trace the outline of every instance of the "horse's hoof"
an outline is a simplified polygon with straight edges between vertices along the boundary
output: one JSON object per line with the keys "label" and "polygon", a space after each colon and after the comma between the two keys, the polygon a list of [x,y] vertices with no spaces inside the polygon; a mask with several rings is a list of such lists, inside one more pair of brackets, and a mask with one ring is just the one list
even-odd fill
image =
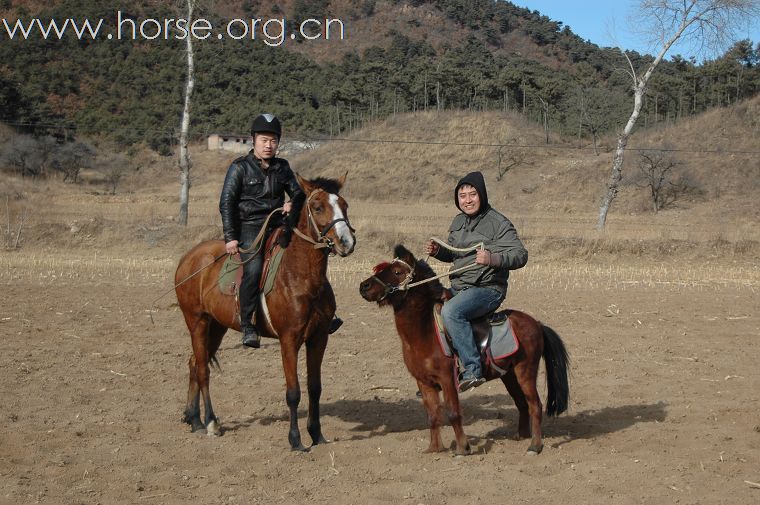
{"label": "horse's hoof", "polygon": [[325,439],[324,437],[320,435],[316,439],[312,439],[312,446],[323,444],[327,444],[330,443],[329,440]]}
{"label": "horse's hoof", "polygon": [[457,457],[461,457],[468,456],[472,454],[470,447],[469,446],[462,450],[457,449],[455,454]]}
{"label": "horse's hoof", "polygon": [[536,456],[542,452],[543,448],[543,444],[539,445],[541,446],[530,446],[527,451],[526,454],[528,456]]}
{"label": "horse's hoof", "polygon": [[301,445],[291,447],[291,452],[299,453],[306,453],[310,451],[310,448],[308,448],[301,444]]}
{"label": "horse's hoof", "polygon": [[213,420],[207,425],[206,430],[208,437],[214,437],[221,436],[222,434],[221,426],[218,420]]}

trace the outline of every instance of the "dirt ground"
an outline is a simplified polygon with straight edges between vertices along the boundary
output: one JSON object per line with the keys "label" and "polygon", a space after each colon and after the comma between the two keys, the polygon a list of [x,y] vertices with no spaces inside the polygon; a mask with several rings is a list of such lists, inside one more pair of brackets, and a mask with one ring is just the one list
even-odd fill
{"label": "dirt ground", "polygon": [[[757,264],[697,265],[637,265],[634,260],[601,260],[593,268],[561,275],[566,264],[536,261],[514,276],[507,305],[527,311],[557,329],[571,353],[571,408],[563,417],[544,420],[545,451],[537,457],[526,456],[528,441],[515,441],[517,412],[500,383],[492,382],[462,396],[466,430],[474,449],[472,457],[454,457],[452,451],[424,455],[428,437],[425,415],[412,380],[405,370],[390,311],[361,300],[357,287],[370,269],[352,258],[331,260],[331,274],[345,326],[331,338],[324,362],[323,431],[331,442],[302,455],[289,452],[284,384],[277,341],[269,341],[257,352],[240,347],[238,332],[228,333],[219,354],[223,371],[212,373],[211,392],[225,433],[219,439],[192,433],[179,419],[185,403],[189,338],[172,294],[158,302],[153,325],[149,317],[150,301],[167,289],[176,258],[119,248],[94,257],[86,252],[0,253],[0,381],[5,410],[0,429],[0,504],[47,503],[51,504],[328,503],[474,504],[478,503],[751,504],[760,503],[760,460],[760,390],[757,297],[760,281]],[[454,442],[451,428],[443,429],[444,443]],[[304,442],[306,401],[300,408]]]}

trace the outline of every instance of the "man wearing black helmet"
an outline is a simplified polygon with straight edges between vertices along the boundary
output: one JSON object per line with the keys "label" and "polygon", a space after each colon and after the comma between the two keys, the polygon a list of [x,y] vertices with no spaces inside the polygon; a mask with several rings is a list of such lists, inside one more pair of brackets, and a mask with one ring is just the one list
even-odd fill
{"label": "man wearing black helmet", "polygon": [[455,217],[449,229],[448,244],[454,248],[463,249],[470,248],[482,242],[484,249],[465,252],[454,251],[441,247],[432,240],[426,243],[425,252],[442,261],[453,263],[452,271],[473,263],[477,266],[450,275],[452,292],[456,295],[445,303],[442,310],[442,316],[464,370],[460,381],[460,393],[485,382],[481,368],[479,351],[475,341],[470,321],[497,309],[506,296],[509,271],[523,267],[527,262],[528,254],[510,220],[489,205],[484,178],[480,172],[471,172],[460,180],[454,190],[454,201],[461,213]]}
{"label": "man wearing black helmet", "polygon": [[[228,170],[221,194],[219,207],[222,219],[226,252],[232,254],[241,253],[241,259],[244,263],[244,271],[239,293],[242,341],[243,345],[254,348],[260,347],[260,337],[252,321],[259,293],[259,284],[263,263],[263,245],[259,254],[244,253],[240,250],[251,248],[267,217],[275,209],[282,206],[284,215],[290,213],[294,202],[302,204],[305,197],[287,161],[276,157],[282,131],[280,122],[273,114],[261,114],[254,119],[252,125],[253,149],[245,156],[234,160]],[[295,226],[298,212],[297,208],[280,244],[286,246],[290,239],[289,229]],[[269,222],[267,233],[282,223],[282,215],[275,215]],[[285,192],[289,195],[291,201],[285,202]]]}

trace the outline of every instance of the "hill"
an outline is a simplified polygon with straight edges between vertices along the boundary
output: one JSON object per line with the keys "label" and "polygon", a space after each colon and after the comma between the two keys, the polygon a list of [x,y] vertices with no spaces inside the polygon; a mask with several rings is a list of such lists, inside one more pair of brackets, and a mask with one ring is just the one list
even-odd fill
{"label": "hill", "polygon": [[[211,9],[198,14],[220,29],[234,19],[276,19],[291,27],[310,17],[340,19],[347,37],[315,40],[277,38],[276,29],[268,41],[259,31],[255,40],[211,37],[195,44],[197,77],[191,127],[197,139],[212,131],[246,131],[253,113],[266,110],[277,114],[302,136],[340,135],[396,113],[438,110],[519,111],[531,121],[540,122],[545,118],[552,133],[578,133],[588,136],[590,128],[613,132],[629,113],[629,83],[622,69],[627,65],[618,51],[584,42],[560,22],[500,0],[364,0],[359,2],[286,0],[275,3],[250,0],[236,4],[214,3]],[[183,97],[185,59],[183,42],[172,36],[157,39],[117,40],[42,37],[35,31],[27,38],[0,33],[0,119],[26,132],[71,138],[80,135],[102,135],[122,145],[145,144],[166,155],[173,149]],[[641,126],[667,122],[754,95],[760,88],[759,52],[750,41],[739,41],[719,59],[701,64],[675,56],[651,79]],[[7,19],[30,23],[36,15],[46,27],[51,19],[103,19],[107,30],[116,26],[117,12],[136,23],[151,19],[174,19],[183,14],[167,2],[142,0],[125,7],[116,0],[66,0],[52,5],[41,2],[4,2],[0,8]],[[633,64],[640,66],[651,60],[649,56],[630,53]]]}
{"label": "hill", "polygon": [[[477,169],[485,173],[491,203],[514,221],[539,258],[643,257],[659,261],[669,258],[725,256],[754,259],[760,252],[760,208],[755,197],[760,183],[760,159],[757,154],[760,96],[738,104],[635,135],[626,159],[624,184],[610,214],[607,229],[601,235],[594,230],[602,190],[609,175],[613,139],[603,139],[598,157],[587,144],[577,145],[577,139],[556,137],[547,146],[542,130],[516,113],[450,111],[402,114],[375,122],[347,136],[289,158],[294,169],[306,177],[336,177],[348,172],[346,189],[352,223],[361,233],[359,258],[374,257],[398,242],[419,243],[431,234],[441,236],[456,211],[451,192],[459,177]],[[217,201],[227,167],[236,154],[207,150],[203,144],[192,146],[193,164],[189,227],[177,226],[178,190],[176,160],[145,150],[134,150],[128,159],[129,168],[113,195],[106,179],[84,178],[77,184],[64,184],[57,175],[43,180],[3,175],[2,195],[6,202],[6,246],[13,243],[18,225],[23,223],[22,249],[73,248],[146,248],[146,254],[180,253],[199,240],[221,236]],[[648,189],[637,184],[637,148],[679,149],[665,152],[677,160],[681,176],[687,176],[698,191],[685,193],[653,215]],[[499,143],[503,166],[516,163],[498,180]],[[712,139],[705,139],[705,129],[715,132]]]}
{"label": "hill", "polygon": [[[483,171],[492,190],[492,200],[515,208],[594,212],[609,171],[614,137],[602,141],[602,153],[596,156],[588,144],[578,145],[577,140],[557,136],[547,145],[541,130],[518,113],[451,111],[438,114],[433,112],[399,115],[368,126],[326,146],[304,154],[294,159],[294,165],[308,173],[327,170],[335,176],[347,170],[353,180],[360,180],[360,186],[352,185],[352,195],[379,201],[398,200],[440,201],[450,196],[452,187],[463,174],[472,170]],[[760,157],[758,153],[760,100],[759,96],[730,107],[717,109],[667,125],[638,132],[632,138],[626,158],[624,188],[614,212],[651,212],[646,189],[637,187],[639,148],[661,150],[677,162],[682,172],[687,173],[701,190],[697,196],[691,194],[689,206],[728,206],[758,218],[760,207],[752,196],[760,183]],[[502,166],[506,167],[510,156],[519,163],[498,180],[499,150],[502,154]],[[682,201],[670,209],[687,205]]]}

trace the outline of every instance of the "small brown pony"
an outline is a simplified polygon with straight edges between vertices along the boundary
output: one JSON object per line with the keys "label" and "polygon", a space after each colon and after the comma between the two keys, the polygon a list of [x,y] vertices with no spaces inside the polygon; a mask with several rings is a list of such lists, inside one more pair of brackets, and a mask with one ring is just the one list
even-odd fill
{"label": "small brown pony", "polygon": [[[338,193],[345,182],[345,175],[338,180],[324,179],[307,180],[296,176],[307,198],[300,211],[294,237],[284,252],[273,289],[266,297],[271,324],[258,306],[257,312],[258,326],[262,336],[279,339],[286,382],[286,402],[290,412],[289,442],[293,450],[305,450],[298,427],[297,410],[301,396],[297,372],[298,353],[302,344],[306,344],[307,387],[309,399],[307,430],[314,444],[327,443],[321,432],[319,408],[321,392],[321,366],[328,339],[328,329],[336,308],[335,297],[326,276],[328,254],[334,253],[344,257],[352,253],[356,242],[347,217],[347,203]],[[175,275],[177,298],[191,335],[193,354],[189,361],[189,389],[183,421],[191,425],[193,431],[205,429],[209,435],[221,435],[221,425],[213,410],[209,390],[209,364],[213,361],[227,328],[241,330],[235,297],[220,292],[218,281],[226,246],[222,240],[204,241],[192,249],[180,261]],[[205,410],[205,426],[201,422],[199,401],[202,393]]]}
{"label": "small brown pony", "polygon": [[[439,281],[435,280],[406,289],[408,284],[436,276],[426,261],[417,260],[405,247],[398,245],[395,249],[395,260],[375,266],[375,275],[360,283],[360,293],[366,300],[378,302],[380,306],[390,305],[394,311],[396,327],[402,342],[404,362],[416,380],[427,412],[430,429],[430,444],[426,452],[439,452],[442,446],[440,434],[440,399],[438,391],[442,390],[448,418],[455,432],[457,454],[468,454],[470,450],[462,425],[461,411],[457,388],[457,372],[454,359],[445,355],[437,340],[433,310],[443,297],[445,289]],[[518,435],[521,439],[533,436],[527,454],[539,454],[543,448],[541,427],[542,407],[536,385],[540,359],[544,356],[548,388],[547,415],[556,416],[568,409],[569,391],[567,372],[569,361],[567,352],[561,339],[552,329],[520,311],[509,311],[509,318],[519,342],[519,350],[509,357],[496,361],[496,365],[507,372],[501,379],[519,411]],[[491,380],[500,377],[489,368],[484,368],[485,378]]]}

